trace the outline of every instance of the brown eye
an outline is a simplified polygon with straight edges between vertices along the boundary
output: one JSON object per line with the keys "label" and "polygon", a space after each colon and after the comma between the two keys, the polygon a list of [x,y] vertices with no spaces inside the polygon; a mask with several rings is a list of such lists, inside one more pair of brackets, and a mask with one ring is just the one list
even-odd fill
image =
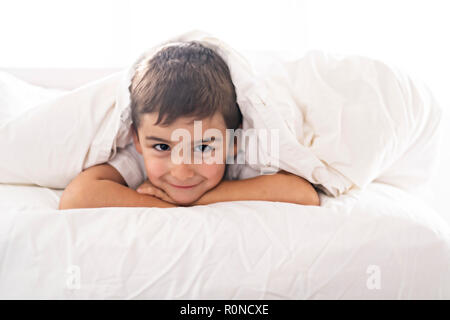
{"label": "brown eye", "polygon": [[152,146],[154,147],[153,148],[157,150],[158,151],[168,151],[170,148],[170,146],[166,144],[156,144]]}
{"label": "brown eye", "polygon": [[214,148],[213,147],[209,145],[203,144],[204,145],[199,145],[194,148],[194,151],[197,152],[203,152],[201,153],[208,152],[214,150]]}

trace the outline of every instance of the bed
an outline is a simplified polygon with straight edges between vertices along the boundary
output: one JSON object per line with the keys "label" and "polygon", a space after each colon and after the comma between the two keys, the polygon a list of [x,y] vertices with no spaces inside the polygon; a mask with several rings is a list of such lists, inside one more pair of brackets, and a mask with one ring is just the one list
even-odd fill
{"label": "bed", "polygon": [[[63,190],[23,184],[0,184],[0,299],[450,299],[450,229],[445,212],[436,212],[426,201],[388,183],[372,182],[364,190],[353,190],[336,198],[321,192],[321,207],[272,202],[252,201],[226,202],[203,206],[165,209],[153,208],[113,208],[56,210]],[[117,71],[112,69],[93,70],[45,69],[3,69],[0,83],[2,92],[0,110],[14,101],[16,107],[26,109],[30,102],[46,99]]]}

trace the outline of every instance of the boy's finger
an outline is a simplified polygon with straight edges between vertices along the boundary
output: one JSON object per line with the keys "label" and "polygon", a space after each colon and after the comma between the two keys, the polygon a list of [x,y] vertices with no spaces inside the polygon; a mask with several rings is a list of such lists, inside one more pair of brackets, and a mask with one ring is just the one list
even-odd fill
{"label": "boy's finger", "polygon": [[143,194],[151,195],[156,197],[162,200],[172,203],[174,203],[174,201],[162,190],[158,188],[146,186],[144,187],[140,187],[136,189],[137,192]]}
{"label": "boy's finger", "polygon": [[159,189],[157,189],[156,192],[156,196],[161,199],[164,200],[168,199],[167,198],[167,196],[164,191],[163,191]]}
{"label": "boy's finger", "polygon": [[153,195],[154,193],[154,192],[153,188],[149,187],[140,187],[142,188],[138,188],[136,191],[139,193]]}
{"label": "boy's finger", "polygon": [[157,193],[156,196],[162,200],[169,202],[173,202],[173,201],[163,190],[157,189]]}

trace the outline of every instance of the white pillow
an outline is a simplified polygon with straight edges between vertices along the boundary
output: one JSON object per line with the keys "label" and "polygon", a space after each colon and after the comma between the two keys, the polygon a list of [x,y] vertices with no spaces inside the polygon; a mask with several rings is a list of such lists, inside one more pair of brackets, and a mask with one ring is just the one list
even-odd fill
{"label": "white pillow", "polygon": [[63,90],[49,89],[30,84],[4,71],[0,71],[0,124],[6,122],[12,118],[41,103],[50,100],[66,92]]}
{"label": "white pillow", "polygon": [[[34,184],[54,188],[65,188],[75,176],[85,168],[108,160],[110,156],[115,137],[118,132],[120,124],[120,115],[117,110],[119,105],[117,96],[120,91],[123,72],[119,72],[100,80],[95,81],[77,89],[54,96],[54,92],[32,86],[5,76],[4,90],[9,92],[4,95],[6,103],[2,104],[3,109],[0,130],[0,148],[2,152],[0,158],[0,183],[25,184]],[[32,100],[39,103],[35,104],[27,104]]]}

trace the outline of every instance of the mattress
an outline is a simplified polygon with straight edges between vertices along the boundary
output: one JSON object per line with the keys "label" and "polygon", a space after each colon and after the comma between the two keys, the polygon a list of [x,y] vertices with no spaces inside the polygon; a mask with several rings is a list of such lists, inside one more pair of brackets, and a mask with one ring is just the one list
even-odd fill
{"label": "mattress", "polygon": [[[335,198],[320,194],[321,206],[317,207],[275,202],[253,201],[225,202],[202,206],[171,208],[110,208],[57,210],[62,190],[29,185],[0,184],[0,299],[450,299],[450,226],[429,205],[411,194],[385,183],[372,182],[363,190],[354,189],[344,195]],[[61,90],[49,90],[30,85],[6,74],[0,74],[0,115],[8,116],[26,111],[32,101],[41,101],[60,94]],[[47,70],[42,77],[53,83],[59,81]],[[67,89],[70,77],[65,77]]]}
{"label": "mattress", "polygon": [[305,206],[286,203],[255,201],[226,202],[203,206],[164,209],[156,208],[111,208],[56,210],[62,191],[33,186],[0,185],[0,251],[1,255],[0,298],[5,299],[444,299],[450,298],[450,230],[445,221],[425,204],[399,189],[374,182],[365,191],[354,191],[338,198],[331,198],[321,194],[321,207]]}

